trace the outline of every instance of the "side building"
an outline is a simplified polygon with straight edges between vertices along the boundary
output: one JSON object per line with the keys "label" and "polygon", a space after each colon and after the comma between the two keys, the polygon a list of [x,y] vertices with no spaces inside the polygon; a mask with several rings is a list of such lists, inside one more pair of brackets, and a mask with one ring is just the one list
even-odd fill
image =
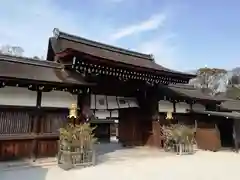
{"label": "side building", "polygon": [[[209,95],[202,90],[189,85],[178,84],[174,85],[170,85],[166,86],[162,85],[159,88],[159,121],[160,125],[165,125],[178,123],[188,125],[195,127],[196,131],[196,138],[197,144],[200,149],[216,151],[222,148],[238,148],[236,145],[238,144],[240,136],[240,127],[239,123],[240,117],[240,101],[238,100],[231,99],[226,96],[213,96]],[[172,118],[167,120],[166,117],[170,112]]]}

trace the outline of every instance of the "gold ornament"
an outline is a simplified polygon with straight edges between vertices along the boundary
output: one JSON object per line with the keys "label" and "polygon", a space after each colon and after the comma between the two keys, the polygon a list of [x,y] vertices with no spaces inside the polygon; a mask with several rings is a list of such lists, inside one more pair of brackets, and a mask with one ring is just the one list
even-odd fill
{"label": "gold ornament", "polygon": [[72,118],[77,118],[77,104],[72,104],[70,108],[69,109],[69,116],[67,117],[71,118],[74,117]]}
{"label": "gold ornament", "polygon": [[173,119],[172,112],[170,110],[168,113],[167,111],[166,119],[170,120]]}

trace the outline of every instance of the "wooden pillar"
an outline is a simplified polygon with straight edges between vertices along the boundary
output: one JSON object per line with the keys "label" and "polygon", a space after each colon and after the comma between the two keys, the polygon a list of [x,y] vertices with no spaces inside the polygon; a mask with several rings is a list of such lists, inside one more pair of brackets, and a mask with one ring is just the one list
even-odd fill
{"label": "wooden pillar", "polygon": [[160,123],[158,121],[154,120],[152,122],[152,126],[153,140],[153,146],[156,147],[161,147],[161,138],[160,127]]}
{"label": "wooden pillar", "polygon": [[147,114],[146,120],[149,121],[151,125],[149,131],[150,129],[150,133],[147,142],[146,140],[147,144],[145,145],[149,145],[155,147],[161,147],[161,141],[160,124],[158,121],[158,91],[157,87],[152,87],[154,88],[148,89],[147,94],[146,102],[147,106],[145,106]]}
{"label": "wooden pillar", "polygon": [[[41,122],[40,121],[40,110],[41,106],[42,92],[38,90],[37,93],[36,109],[33,118],[34,116],[33,121],[32,132],[34,135],[38,133],[39,131],[39,127]],[[36,146],[38,146],[37,139],[34,138],[32,144],[31,155],[33,160],[35,161],[37,156],[37,151],[38,147]]]}
{"label": "wooden pillar", "polygon": [[239,151],[239,129],[240,123],[238,123],[238,120],[234,119],[233,120],[233,138],[235,151],[238,153]]}
{"label": "wooden pillar", "polygon": [[82,94],[78,94],[78,106],[80,109],[79,113],[81,114],[80,121],[85,121],[87,116],[90,116],[90,93],[88,93],[85,89]]}

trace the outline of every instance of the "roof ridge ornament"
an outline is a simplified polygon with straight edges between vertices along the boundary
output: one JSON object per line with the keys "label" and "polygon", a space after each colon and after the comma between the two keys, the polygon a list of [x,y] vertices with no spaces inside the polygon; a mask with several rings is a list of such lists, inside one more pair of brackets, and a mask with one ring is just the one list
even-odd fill
{"label": "roof ridge ornament", "polygon": [[152,61],[154,61],[154,59],[155,59],[153,54],[149,54]]}
{"label": "roof ridge ornament", "polygon": [[58,38],[60,34],[60,30],[58,28],[54,28],[53,31],[53,33],[54,37]]}

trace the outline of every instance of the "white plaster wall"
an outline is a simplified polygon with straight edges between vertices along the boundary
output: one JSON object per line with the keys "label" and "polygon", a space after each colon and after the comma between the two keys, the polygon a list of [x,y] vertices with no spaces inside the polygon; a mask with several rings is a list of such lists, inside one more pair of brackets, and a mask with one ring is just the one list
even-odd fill
{"label": "white plaster wall", "polygon": [[110,117],[110,111],[104,110],[97,110],[95,113],[95,117],[99,119],[105,119]]}
{"label": "white plaster wall", "polygon": [[102,110],[107,109],[107,100],[105,95],[96,95],[96,109]]}
{"label": "white plaster wall", "polygon": [[63,108],[67,108],[71,107],[72,104],[76,104],[77,102],[77,95],[72,95],[71,93],[63,91],[52,91],[50,92],[43,92],[42,95],[42,99],[41,106],[44,107],[52,107]]}
{"label": "white plaster wall", "polygon": [[206,109],[207,108],[203,105],[198,103],[194,104],[192,106],[193,111],[194,110],[205,111]]}
{"label": "white plaster wall", "polygon": [[[96,109],[100,110],[113,109],[111,110],[125,108],[139,107],[138,103],[136,99],[137,98],[129,97],[118,97],[114,96],[96,95],[92,94],[91,97],[91,102],[90,109]],[[103,103],[104,104],[100,104],[99,101],[102,101]],[[124,102],[126,103],[121,103]],[[124,101],[121,101],[122,100]]]}
{"label": "white plaster wall", "polygon": [[3,87],[5,88],[0,88],[0,103],[1,105],[18,106],[36,106],[37,96],[37,92],[35,91],[28,90],[27,88],[15,87]]}
{"label": "white plaster wall", "polygon": [[178,102],[180,103],[176,103],[176,112],[179,113],[186,113],[189,108],[190,110],[190,105],[184,102]]}
{"label": "white plaster wall", "polygon": [[119,116],[119,111],[117,110],[113,110],[115,111],[111,111],[111,117],[116,118],[120,117]]}
{"label": "white plaster wall", "polygon": [[96,109],[95,99],[95,95],[91,94],[90,101],[90,109]]}
{"label": "white plaster wall", "polygon": [[137,98],[128,98],[128,102],[130,107],[139,107],[138,103],[136,99]]}
{"label": "white plaster wall", "polygon": [[119,113],[118,110],[108,111],[110,110],[96,110],[94,113],[95,117],[99,119],[115,118],[118,118],[119,117]]}
{"label": "white plaster wall", "polygon": [[159,107],[158,105],[159,111],[160,112],[173,112],[174,108],[173,110],[173,103],[169,102],[171,101],[160,100],[159,103]]}
{"label": "white plaster wall", "polygon": [[107,96],[108,109],[117,109],[120,107],[118,105],[116,96]]}

